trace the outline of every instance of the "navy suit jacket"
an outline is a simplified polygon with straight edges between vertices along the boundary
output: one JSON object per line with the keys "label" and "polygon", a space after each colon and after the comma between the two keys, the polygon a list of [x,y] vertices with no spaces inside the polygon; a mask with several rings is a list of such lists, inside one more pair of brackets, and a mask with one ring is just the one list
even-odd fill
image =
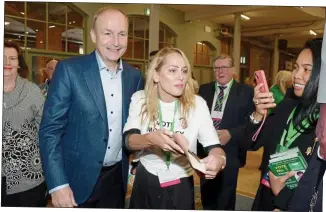
{"label": "navy suit jacket", "polygon": [[[108,127],[106,105],[101,81],[99,68],[94,50],[90,55],[75,57],[58,62],[53,76],[44,107],[43,115],[40,127],[39,137],[41,158],[46,181],[49,190],[61,185],[69,183],[74,195],[77,204],[81,204],[87,200],[91,194],[96,183],[102,167],[108,142]],[[122,82],[122,129],[127,119],[131,97],[134,92],[143,89],[144,83],[141,72],[123,61]],[[124,183],[125,192],[126,190],[128,171],[128,154],[123,148],[122,159],[122,176]]]}
{"label": "navy suit jacket", "polygon": [[[239,154],[240,149],[238,144],[241,143],[244,135],[244,128],[246,123],[249,116],[254,110],[254,105],[252,100],[254,95],[253,88],[250,87],[244,84],[239,83],[234,80],[233,84],[229,93],[224,112],[221,124],[220,125],[220,129],[227,129],[232,137],[230,141],[223,147],[228,159],[227,162],[227,166],[238,167],[242,164],[245,164],[246,156],[246,151],[240,152],[243,154]],[[210,110],[212,109],[214,96],[215,92],[215,81],[200,86],[198,94],[203,97],[206,101],[207,105]],[[197,145],[197,154],[201,157],[205,157],[207,156],[199,142]]]}

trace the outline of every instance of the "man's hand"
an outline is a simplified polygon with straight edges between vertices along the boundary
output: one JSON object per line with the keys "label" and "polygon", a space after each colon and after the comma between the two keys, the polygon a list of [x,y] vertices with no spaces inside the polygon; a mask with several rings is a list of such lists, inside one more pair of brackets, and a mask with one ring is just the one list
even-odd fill
{"label": "man's hand", "polygon": [[55,208],[56,207],[70,208],[78,206],[76,202],[75,201],[72,190],[71,189],[68,185],[67,187],[62,188],[56,191],[51,194],[52,200],[52,202]]}
{"label": "man's hand", "polygon": [[287,173],[286,175],[279,177],[275,176],[271,171],[268,172],[270,183],[271,189],[274,195],[277,196],[281,190],[285,187],[285,182],[290,178],[295,175],[295,172],[292,171]]}
{"label": "man's hand", "polygon": [[217,130],[218,136],[220,141],[222,145],[226,145],[230,140],[231,139],[231,135],[230,135],[229,131],[224,129],[225,130]]}
{"label": "man's hand", "polygon": [[205,174],[205,178],[208,179],[214,179],[219,172],[219,171],[223,170],[226,164],[225,154],[223,150],[220,148],[213,148],[209,153],[209,155],[201,160],[205,165],[206,170]]}

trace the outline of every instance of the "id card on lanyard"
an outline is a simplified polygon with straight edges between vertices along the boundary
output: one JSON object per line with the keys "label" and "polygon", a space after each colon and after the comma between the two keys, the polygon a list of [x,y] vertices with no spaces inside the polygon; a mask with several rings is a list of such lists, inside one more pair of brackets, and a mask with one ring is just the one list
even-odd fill
{"label": "id card on lanyard", "polygon": [[[157,173],[159,180],[161,189],[162,188],[163,188],[175,185],[181,183],[179,176],[178,178],[178,173],[174,173],[170,170],[171,158],[171,152],[164,152],[166,157],[165,156],[166,162],[166,169],[163,171],[158,171]],[[170,126],[170,131],[173,132],[174,132],[175,120],[176,113],[178,109],[179,102],[175,100],[174,113],[172,122]],[[159,102],[159,110],[158,112],[160,129],[163,129],[163,117],[161,105]]]}
{"label": "id card on lanyard", "polygon": [[[211,117],[214,121],[219,122],[221,122],[223,117],[223,113],[224,113],[223,105],[227,100],[229,94],[231,90],[234,81],[232,78],[232,80],[229,86],[230,86],[228,91],[224,96],[222,100],[222,102],[218,97],[218,85],[216,81],[215,86],[215,92],[216,100],[213,106],[212,105],[211,113]],[[216,106],[216,104],[220,106],[218,107],[221,108],[223,109],[221,111],[215,111],[214,109]]]}

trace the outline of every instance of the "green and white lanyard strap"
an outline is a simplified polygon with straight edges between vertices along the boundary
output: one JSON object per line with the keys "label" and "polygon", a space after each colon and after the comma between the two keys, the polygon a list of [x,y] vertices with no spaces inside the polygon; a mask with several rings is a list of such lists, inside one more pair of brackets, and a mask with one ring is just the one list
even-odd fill
{"label": "green and white lanyard strap", "polygon": [[[175,119],[176,113],[178,109],[179,101],[177,101],[179,100],[175,101],[174,112],[173,119],[170,126],[170,131],[173,132],[174,132]],[[163,129],[163,122],[161,105],[159,102],[159,110],[158,112],[160,129]],[[165,152],[166,158],[166,163],[168,170],[171,163],[171,152]]]}
{"label": "green and white lanyard strap", "polygon": [[[302,121],[302,124],[304,128],[299,131],[296,129],[293,123],[293,116],[296,109],[297,108],[294,108],[291,113],[287,121],[287,127],[284,129],[283,134],[281,138],[280,145],[285,148],[289,148],[294,141],[304,132],[304,129],[306,129],[310,126],[310,124],[307,120],[307,118]],[[316,117],[314,118],[318,118],[319,116],[319,114],[315,113],[312,115]]]}
{"label": "green and white lanyard strap", "polygon": [[220,103],[220,99],[218,97],[218,89],[219,91],[217,81],[215,84],[215,90],[217,97],[216,95],[217,99],[217,103],[219,107],[220,106],[223,104],[224,100],[226,100],[231,90],[234,80],[233,78],[232,81],[230,85],[230,87],[227,94],[225,95],[224,96],[222,101]]}

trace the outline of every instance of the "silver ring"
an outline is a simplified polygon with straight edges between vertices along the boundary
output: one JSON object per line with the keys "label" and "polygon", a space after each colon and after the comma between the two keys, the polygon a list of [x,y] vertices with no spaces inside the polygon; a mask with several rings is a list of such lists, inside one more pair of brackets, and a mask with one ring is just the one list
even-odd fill
{"label": "silver ring", "polygon": [[259,104],[259,100],[255,99],[257,100],[253,100],[255,105],[258,105]]}

